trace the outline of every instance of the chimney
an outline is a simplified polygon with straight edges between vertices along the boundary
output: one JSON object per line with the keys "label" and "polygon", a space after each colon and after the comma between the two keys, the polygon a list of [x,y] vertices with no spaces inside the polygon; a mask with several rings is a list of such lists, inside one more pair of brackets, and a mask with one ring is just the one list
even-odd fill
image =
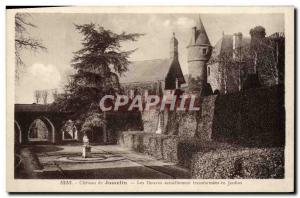
{"label": "chimney", "polygon": [[241,57],[242,40],[242,33],[240,32],[236,33],[233,36],[233,59],[237,59]]}
{"label": "chimney", "polygon": [[197,30],[196,26],[192,28],[192,32],[193,30],[192,35],[192,39],[195,44],[197,37]]}

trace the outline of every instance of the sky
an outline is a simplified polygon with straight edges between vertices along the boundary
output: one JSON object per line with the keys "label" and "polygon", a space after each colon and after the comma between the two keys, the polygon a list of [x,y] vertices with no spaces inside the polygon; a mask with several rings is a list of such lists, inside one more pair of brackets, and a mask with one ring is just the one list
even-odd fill
{"label": "sky", "polygon": [[[127,42],[122,43],[122,50],[138,49],[130,57],[131,61],[169,58],[170,40],[174,31],[179,43],[179,60],[184,74],[188,73],[187,64],[187,46],[190,40],[192,29],[199,17],[199,14],[89,14],[79,13],[75,14],[69,13],[32,13],[28,19],[38,27],[28,29],[28,35],[40,40],[47,49],[47,52],[42,52],[23,51],[22,57],[26,65],[21,74],[19,79],[16,83],[16,103],[33,103],[33,90],[46,89],[62,88],[66,82],[66,77],[73,72],[71,65],[71,60],[74,52],[81,48],[82,35],[75,30],[74,24],[81,24],[94,23],[112,31],[118,33],[144,33],[145,35],[141,37],[135,42]],[[250,37],[249,30],[254,27],[260,25],[266,28],[267,36],[275,32],[284,32],[284,18],[282,14],[201,14],[201,18],[212,46],[221,38],[223,33],[230,34],[241,32],[244,37]]]}

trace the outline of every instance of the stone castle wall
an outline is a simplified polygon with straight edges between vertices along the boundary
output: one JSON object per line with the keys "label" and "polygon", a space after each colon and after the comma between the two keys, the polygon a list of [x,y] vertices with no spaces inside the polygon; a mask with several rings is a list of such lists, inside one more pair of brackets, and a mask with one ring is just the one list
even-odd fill
{"label": "stone castle wall", "polygon": [[159,112],[155,110],[150,110],[152,111],[146,111],[142,113],[142,116],[144,132],[151,133],[155,133],[157,127],[158,121],[158,116]]}
{"label": "stone castle wall", "polygon": [[[215,140],[219,141],[245,145],[249,146],[254,145],[262,146],[266,144],[273,145],[283,145],[285,140],[285,120],[284,97],[283,87],[277,86],[263,88],[253,89],[236,93],[224,95],[213,95],[204,98],[201,115],[197,112],[173,112],[165,113],[164,118],[165,125],[163,131],[164,135],[177,135],[181,137],[192,138],[196,138],[200,140],[208,141]],[[144,132],[153,133],[157,130],[158,116],[158,111],[142,112],[142,118],[144,126]]]}
{"label": "stone castle wall", "polygon": [[[277,86],[273,87],[254,89],[232,94],[222,95],[213,95],[204,98],[201,117],[197,112],[175,112],[169,113],[165,134],[155,134],[156,127],[156,123],[150,124],[146,124],[144,119],[144,131],[127,132],[123,132],[119,140],[119,144],[125,147],[154,157],[160,159],[173,162],[192,170],[199,170],[199,166],[195,165],[197,161],[193,160],[195,155],[200,156],[208,152],[212,152],[217,155],[218,152],[227,149],[232,149],[238,151],[249,148],[280,148],[284,147],[285,141],[285,120],[284,97],[283,88]],[[158,114],[152,114],[148,119],[158,120]],[[146,118],[145,113],[142,118]]]}

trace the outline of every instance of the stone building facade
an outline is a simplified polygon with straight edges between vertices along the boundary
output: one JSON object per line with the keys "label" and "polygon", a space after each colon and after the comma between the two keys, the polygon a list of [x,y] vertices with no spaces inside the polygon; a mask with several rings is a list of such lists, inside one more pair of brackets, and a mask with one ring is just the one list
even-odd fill
{"label": "stone building facade", "polygon": [[[221,39],[217,42],[213,49],[212,56],[208,64],[207,70],[208,82],[211,86],[214,93],[219,93],[223,94],[237,92],[241,90],[241,80],[243,75],[242,71],[246,70],[247,65],[245,64],[243,55],[242,51],[247,47],[249,47],[251,39],[248,37],[243,37],[242,33],[238,33],[231,35],[227,35],[223,34]],[[247,73],[254,73],[253,69],[247,67]]]}
{"label": "stone building facade", "polygon": [[[161,96],[170,94],[173,95],[179,92],[188,97],[193,93],[201,97],[216,94],[222,94],[235,93],[246,89],[276,85],[283,82],[284,70],[284,35],[281,33],[276,33],[266,37],[265,30],[263,27],[256,27],[250,30],[250,36],[245,36],[241,33],[236,33],[232,35],[224,34],[213,48],[200,17],[198,17],[196,26],[192,28],[191,40],[187,47],[188,53],[188,65],[189,73],[185,77],[182,72],[178,58],[179,54],[178,49],[178,41],[174,34],[170,41],[170,55],[169,59],[159,59],[133,62],[129,67],[129,72],[124,76],[119,79],[123,87],[126,94],[131,97],[137,94],[141,95],[145,98],[149,95],[157,95]],[[144,126],[144,132],[152,132],[168,134],[172,127],[177,128],[181,126],[173,126],[170,120],[178,119],[176,112],[161,111],[156,109],[148,112],[142,112],[142,118]]]}
{"label": "stone building facade", "polygon": [[185,84],[185,79],[179,62],[178,55],[178,41],[175,36],[174,32],[170,42],[170,57],[167,59],[160,59],[140,61],[136,61],[131,64],[128,69],[129,70],[125,75],[120,77],[120,82],[125,92],[128,96],[132,97],[137,94],[145,96],[150,95],[160,95],[169,93],[172,94],[177,89],[181,87],[181,85]]}
{"label": "stone building facade", "polygon": [[245,37],[240,33],[236,33],[232,35],[227,35],[223,34],[221,39],[216,44],[213,49],[211,58],[208,63],[207,70],[207,81],[211,86],[214,93],[224,94],[237,92],[246,89],[263,86],[271,86],[283,83],[284,73],[284,33],[275,33],[266,38],[265,33],[265,29],[259,26],[250,30],[251,37]]}
{"label": "stone building facade", "polygon": [[[178,41],[175,36],[174,32],[170,42],[170,55],[169,59],[159,59],[153,60],[139,61],[133,62],[133,64],[129,66],[129,72],[124,76],[120,78],[121,86],[122,84],[125,94],[132,98],[136,95],[141,95],[144,102],[148,95],[157,95],[162,97],[175,94],[180,90],[181,86],[185,84],[186,81],[181,68],[178,57],[179,54],[178,49]],[[144,131],[149,132],[153,132],[153,128],[157,133],[164,133],[166,130],[168,117],[169,113],[165,110],[160,110],[158,106],[158,108],[142,113],[144,124]]]}

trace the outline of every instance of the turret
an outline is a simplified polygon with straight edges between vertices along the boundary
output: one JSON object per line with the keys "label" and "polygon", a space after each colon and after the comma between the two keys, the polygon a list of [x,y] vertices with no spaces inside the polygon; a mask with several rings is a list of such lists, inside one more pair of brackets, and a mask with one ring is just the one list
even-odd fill
{"label": "turret", "polygon": [[199,18],[199,19],[196,26],[192,28],[192,34],[190,42],[188,46],[187,45],[188,51],[188,58],[189,80],[188,84],[189,90],[189,92],[193,93],[197,93],[199,95],[206,95],[209,93],[205,93],[208,87],[206,87],[207,85],[207,63],[209,59],[211,56],[212,51],[212,47],[211,45],[203,24],[200,17]]}

